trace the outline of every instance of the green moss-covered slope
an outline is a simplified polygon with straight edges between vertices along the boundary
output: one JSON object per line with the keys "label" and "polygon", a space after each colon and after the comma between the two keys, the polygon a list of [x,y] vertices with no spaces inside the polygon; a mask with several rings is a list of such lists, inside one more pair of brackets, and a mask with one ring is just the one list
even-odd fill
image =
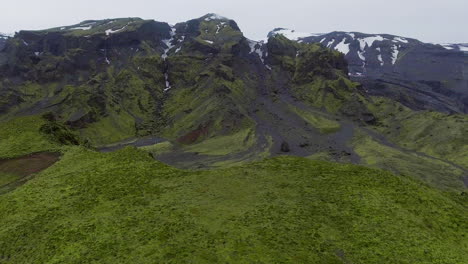
{"label": "green moss-covered slope", "polygon": [[0,196],[0,261],[4,263],[158,263],[172,262],[217,263],[223,262],[240,263],[251,262],[270,263],[464,263],[466,250],[467,214],[461,198],[455,198],[411,179],[380,171],[352,165],[342,165],[290,157],[280,157],[229,169],[193,172],[175,169],[155,161],[143,152],[130,148],[105,155],[78,148],[67,152],[59,162],[16,191]]}

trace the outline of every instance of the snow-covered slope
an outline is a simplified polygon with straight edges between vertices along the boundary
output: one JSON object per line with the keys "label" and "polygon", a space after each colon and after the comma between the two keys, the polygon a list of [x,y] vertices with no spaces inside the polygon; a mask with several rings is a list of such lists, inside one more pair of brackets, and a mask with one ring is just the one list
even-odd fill
{"label": "snow-covered slope", "polygon": [[268,37],[270,37],[276,34],[281,34],[288,38],[288,39],[298,41],[300,42],[302,39],[313,36],[320,36],[324,34],[312,33],[298,32],[294,30],[290,29],[282,28],[276,28],[268,34]]}
{"label": "snow-covered slope", "polygon": [[318,42],[327,47],[344,53],[347,59],[350,63],[350,74],[356,76],[362,76],[366,75],[369,69],[377,67],[390,68],[398,62],[399,56],[411,47],[422,43],[414,39],[384,34],[374,35],[376,34],[367,34],[356,32],[334,32],[326,34],[311,34],[297,33],[293,30],[281,29],[275,29],[268,35],[281,34],[292,40],[309,43],[314,42]]}
{"label": "snow-covered slope", "polygon": [[[468,111],[468,44],[437,44],[425,43],[415,39],[387,34],[368,34],[357,32],[333,32],[325,34],[308,34],[298,33],[293,30],[279,28],[272,31],[268,36],[281,34],[292,40],[303,43],[319,43],[324,46],[342,52],[348,62],[349,74],[352,78],[366,85],[366,89],[377,94],[395,93],[394,96],[407,97],[415,101],[421,101],[421,108],[426,108],[430,105],[434,108],[442,108],[448,111]],[[392,89],[382,89],[377,87],[392,86]]]}
{"label": "snow-covered slope", "polygon": [[439,44],[442,46],[446,49],[448,50],[461,51],[467,53],[468,53],[468,43],[460,44],[445,43],[443,44]]}

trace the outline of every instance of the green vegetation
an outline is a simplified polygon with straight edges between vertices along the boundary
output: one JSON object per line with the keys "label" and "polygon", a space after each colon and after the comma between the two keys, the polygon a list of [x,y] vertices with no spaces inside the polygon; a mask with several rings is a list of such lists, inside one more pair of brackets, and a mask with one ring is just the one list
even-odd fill
{"label": "green vegetation", "polygon": [[468,115],[457,114],[451,115],[429,111],[413,111],[396,102],[383,98],[373,98],[373,105],[370,106],[379,121],[375,129],[383,134],[392,142],[404,148],[413,150],[424,153],[431,156],[446,160],[468,169],[468,136]]}
{"label": "green vegetation", "polygon": [[165,153],[170,152],[174,149],[174,145],[171,142],[167,141],[166,142],[162,142],[154,145],[142,147],[140,149],[147,151],[153,154],[154,155],[159,155]]}
{"label": "green vegetation", "polygon": [[315,113],[314,113],[300,109],[296,107],[290,106],[291,109],[300,116],[306,121],[314,127],[318,129],[320,132],[325,134],[329,133],[333,133],[339,130],[340,129],[340,125],[337,121],[326,118],[323,114]]}
{"label": "green vegetation", "polygon": [[3,186],[15,181],[19,179],[20,177],[17,175],[16,175],[9,173],[0,172],[0,186]]}
{"label": "green vegetation", "polygon": [[88,21],[84,21],[76,25],[71,26],[54,28],[45,30],[37,31],[38,32],[63,32],[67,35],[78,37],[88,36],[96,34],[106,34],[105,31],[109,29],[119,32],[119,33],[133,31],[144,24],[150,22],[150,20],[143,20],[139,18],[119,18],[115,19],[108,19],[95,21],[93,20]]}
{"label": "green vegetation", "polygon": [[354,149],[361,158],[364,165],[381,168],[401,174],[416,177],[436,187],[449,190],[464,190],[464,185],[461,179],[464,173],[464,171],[442,160],[427,156],[419,155],[415,153],[394,147],[387,146],[380,143],[371,137],[360,131],[353,141]]}
{"label": "green vegetation", "polygon": [[197,152],[201,154],[210,155],[223,155],[234,154],[243,151],[245,151],[251,147],[252,147],[255,142],[255,132],[249,129],[247,129],[231,135],[215,137],[210,139],[207,139],[197,144],[192,145],[186,148],[186,151],[193,152]]}
{"label": "green vegetation", "polygon": [[466,241],[467,225],[466,208],[441,192],[410,179],[385,172],[352,165],[341,165],[291,157],[280,157],[229,169],[193,172],[178,170],[152,160],[146,153],[130,148],[113,153],[103,154],[79,148],[73,148],[57,163],[16,191],[0,196],[0,262],[5,263],[194,263],[250,262],[269,263],[462,263],[468,246]]}
{"label": "green vegetation", "polygon": [[37,152],[46,151],[56,151],[62,148],[59,144],[51,141],[48,136],[40,132],[41,128],[49,122],[39,116],[27,116],[25,117],[21,117],[0,123],[0,158],[6,158],[15,157]]}
{"label": "green vegetation", "polygon": [[119,115],[113,115],[104,118],[98,122],[93,123],[81,131],[81,137],[89,139],[96,145],[101,145],[109,143],[121,141],[135,135],[135,124],[134,120],[131,116],[126,113],[122,113]]}

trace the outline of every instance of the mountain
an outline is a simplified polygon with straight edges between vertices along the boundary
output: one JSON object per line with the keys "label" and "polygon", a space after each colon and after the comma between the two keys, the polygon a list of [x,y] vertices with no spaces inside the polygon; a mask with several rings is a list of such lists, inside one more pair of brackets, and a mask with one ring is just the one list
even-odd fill
{"label": "mountain", "polygon": [[468,113],[468,58],[466,45],[460,44],[436,44],[424,43],[415,39],[385,34],[367,34],[356,32],[334,32],[326,34],[308,34],[280,28],[272,31],[268,35],[281,34],[294,40],[306,43],[320,43],[325,46],[342,52],[349,63],[349,69],[351,78],[362,83],[367,91],[373,95],[390,97],[414,109],[428,109],[446,112]]}
{"label": "mountain", "polygon": [[[104,150],[114,150],[127,145],[144,146],[149,144],[140,137],[149,137],[148,143],[164,142],[170,146],[168,151],[151,151],[157,159],[182,168],[214,167],[245,162],[282,154],[319,157],[331,160],[367,164],[401,173],[407,172],[436,186],[444,188],[462,188],[467,178],[465,147],[466,115],[446,116],[446,122],[439,122],[440,117],[430,112],[418,112],[419,104],[408,95],[406,100],[397,100],[394,95],[400,91],[393,86],[371,85],[374,79],[349,79],[349,75],[354,76],[354,60],[345,60],[352,52],[345,54],[309,41],[292,41],[280,34],[271,34],[267,42],[257,42],[245,38],[235,21],[215,14],[208,14],[202,17],[173,25],[162,22],[132,18],[85,21],[79,24],[37,31],[21,31],[8,41],[0,55],[0,118],[6,121],[26,115],[46,115],[75,133],[79,139],[71,140],[66,131],[63,142],[80,142]],[[396,165],[384,162],[389,158],[378,153],[378,163],[368,156],[366,145],[380,144],[382,149],[391,148],[403,161]],[[441,130],[451,126],[451,132],[434,141],[430,133],[417,134],[420,129]],[[383,70],[394,65],[387,56],[383,56]],[[401,39],[401,44],[421,45],[415,40]],[[361,48],[358,36],[351,48]],[[383,42],[375,41],[364,45],[368,53],[372,44]],[[421,121],[425,124],[419,128],[413,127]],[[401,129],[410,131],[402,136]],[[436,47],[444,52],[457,53]],[[416,168],[417,164],[424,164],[423,168]],[[47,128],[51,134],[55,129]]]}
{"label": "mountain", "polygon": [[468,43],[457,43],[459,44],[453,43],[447,43],[443,44],[440,44],[440,45],[449,50],[461,51],[462,52],[467,53],[468,51]]}
{"label": "mountain", "polygon": [[[308,85],[315,84],[324,99],[308,98],[318,107],[326,107],[335,113],[346,113],[356,120],[369,121],[373,119],[364,103],[351,96],[358,86],[346,79],[346,63],[340,54],[315,45],[299,45],[281,37],[273,38],[265,50],[271,55],[264,59],[250,49],[251,42],[245,38],[234,21],[210,15],[178,24],[172,27],[165,23],[135,19],[123,19],[104,21],[86,21],[77,25],[35,32],[21,31],[8,43],[0,56],[4,62],[0,65],[4,103],[0,105],[0,109],[9,115],[39,114],[50,111],[72,128],[81,130],[82,134],[96,144],[113,142],[137,134],[160,133],[182,143],[193,143],[214,135],[231,133],[260,126],[271,127],[271,122],[304,122],[302,118],[295,120],[289,117],[301,106],[295,106],[292,93],[307,97]],[[295,142],[291,147],[294,151],[303,139],[286,132],[274,131],[275,145],[285,141]],[[278,99],[291,101],[296,110],[273,107]],[[317,66],[317,79],[312,79],[304,67]],[[318,55],[327,59],[321,66],[312,61]],[[303,52],[297,70],[293,62],[298,52]],[[106,134],[96,133],[96,129],[105,128]],[[352,106],[356,111],[351,112],[344,110]],[[293,77],[296,88],[290,87]],[[259,109],[259,103],[266,106]],[[113,127],[104,127],[112,123]]]}
{"label": "mountain", "polygon": [[0,52],[4,47],[6,42],[9,37],[10,36],[8,36],[5,34],[0,33]]}
{"label": "mountain", "polygon": [[[463,109],[463,76],[453,69],[461,65],[465,57],[459,50],[389,35],[370,35],[358,33],[303,34],[278,28],[264,42],[246,39],[236,21],[214,14],[174,24],[136,18],[123,18],[85,21],[75,25],[35,31],[21,31],[6,39],[0,53],[0,263],[119,263],[186,262],[209,263],[229,262],[340,263],[462,263],[466,247],[466,189],[468,185],[468,116]],[[433,89],[434,83],[443,78],[441,89]],[[433,74],[441,65],[452,68]],[[413,69],[421,66],[420,75]]]}

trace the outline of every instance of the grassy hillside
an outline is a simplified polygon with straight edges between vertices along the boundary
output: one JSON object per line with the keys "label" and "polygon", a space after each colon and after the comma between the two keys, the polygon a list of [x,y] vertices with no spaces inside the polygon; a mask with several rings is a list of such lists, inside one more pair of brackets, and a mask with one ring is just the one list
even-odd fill
{"label": "grassy hillside", "polygon": [[434,187],[447,190],[464,190],[463,183],[461,179],[465,174],[465,170],[447,162],[447,161],[420,154],[400,148],[383,144],[362,131],[358,131],[352,143],[355,151],[361,158],[361,164],[373,167],[381,168],[398,174],[402,174],[420,179]]}
{"label": "grassy hillside", "polygon": [[43,134],[39,132],[40,128],[48,122],[46,120],[37,116],[27,116],[25,117],[18,118],[5,122],[0,122],[0,158],[10,158],[37,152],[61,149],[59,145],[51,141]]}
{"label": "grassy hillside", "polygon": [[376,129],[394,143],[404,148],[414,150],[425,154],[452,162],[466,169],[468,168],[468,136],[468,115],[460,114],[447,114],[431,111],[413,111],[396,102],[383,98],[373,98],[373,104],[370,106],[378,117],[379,122]]}
{"label": "grassy hillside", "polygon": [[341,165],[292,157],[280,157],[229,169],[202,171],[186,171],[173,168],[153,160],[144,152],[131,148],[108,154],[97,153],[77,147],[66,153],[60,161],[20,188],[0,197],[0,263],[252,263],[463,263],[468,246],[466,237],[468,218],[462,201],[454,201],[448,195],[408,178],[396,176],[386,172],[352,165]]}

